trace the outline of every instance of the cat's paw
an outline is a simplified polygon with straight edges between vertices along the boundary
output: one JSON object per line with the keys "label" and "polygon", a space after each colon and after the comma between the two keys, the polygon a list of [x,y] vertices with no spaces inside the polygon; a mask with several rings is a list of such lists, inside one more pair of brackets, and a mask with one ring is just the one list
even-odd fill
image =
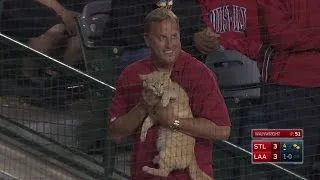
{"label": "cat's paw", "polygon": [[157,155],[153,158],[153,162],[152,160],[153,164],[159,164],[160,157],[161,156]]}
{"label": "cat's paw", "polygon": [[141,142],[144,142],[146,139],[147,132],[141,132],[140,139]]}
{"label": "cat's paw", "polygon": [[147,166],[143,166],[142,170],[145,172],[147,172],[149,169],[149,167]]}
{"label": "cat's paw", "polygon": [[170,100],[170,97],[165,95],[164,94],[161,100],[161,103],[163,107],[165,107],[169,104]]}

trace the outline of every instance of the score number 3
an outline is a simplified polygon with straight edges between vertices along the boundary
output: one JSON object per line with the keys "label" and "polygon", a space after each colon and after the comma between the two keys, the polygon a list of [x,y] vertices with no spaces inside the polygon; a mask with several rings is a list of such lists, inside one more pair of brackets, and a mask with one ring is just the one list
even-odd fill
{"label": "score number 3", "polygon": [[273,143],[273,150],[277,150],[279,148],[278,143]]}
{"label": "score number 3", "polygon": [[[279,143],[272,143],[272,151],[277,151],[279,148]],[[272,153],[272,159],[278,161],[276,160],[280,160],[279,159],[278,153]]]}
{"label": "score number 3", "polygon": [[278,156],[275,152],[273,155],[273,160],[278,160]]}

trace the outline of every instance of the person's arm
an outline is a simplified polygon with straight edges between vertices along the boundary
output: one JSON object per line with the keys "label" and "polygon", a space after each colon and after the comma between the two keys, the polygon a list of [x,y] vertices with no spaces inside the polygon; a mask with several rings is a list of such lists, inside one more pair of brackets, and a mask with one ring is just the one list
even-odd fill
{"label": "person's arm", "polygon": [[[228,110],[223,97],[221,93],[216,79],[212,71],[205,67],[204,67],[202,72],[198,72],[197,76],[193,70],[194,77],[193,80],[194,84],[189,95],[192,111],[195,118],[191,119],[181,119],[179,128],[183,132],[190,135],[207,139],[214,140],[224,140],[229,139],[231,122],[229,117]],[[193,95],[191,98],[191,93]]]}
{"label": "person's arm", "polygon": [[56,12],[57,15],[61,17],[63,22],[66,27],[66,31],[70,34],[68,35],[76,35],[77,31],[76,28],[76,24],[74,18],[76,16],[77,12],[74,12],[69,10],[65,8],[56,0],[35,0],[38,2],[44,5]]}
{"label": "person's arm", "polygon": [[173,109],[170,103],[168,107],[157,107],[157,110],[154,115],[156,120],[163,126],[169,128],[174,124],[175,120],[179,121],[178,131],[179,131],[194,137],[197,137],[212,140],[227,140],[230,134],[230,129],[231,123],[229,117],[227,108],[223,98],[221,94],[215,78],[212,72],[208,68],[204,67],[202,71],[197,72],[193,71],[189,72],[194,74],[192,81],[193,85],[188,94],[190,100],[190,104],[194,118],[180,118],[176,119],[173,114]]}
{"label": "person's arm", "polygon": [[[170,103],[167,107],[163,107],[161,106],[157,107],[157,111],[153,114],[151,115],[153,119],[154,119],[162,125],[163,127],[170,128],[175,125],[174,124],[175,120],[178,120],[179,123],[178,130],[179,131],[186,134],[191,135],[189,136],[213,140],[225,140],[229,138],[230,132],[230,124],[218,125],[212,120],[211,120],[204,118],[175,118],[173,113],[173,109]],[[225,120],[228,120],[228,117],[225,117]]]}
{"label": "person's arm", "polygon": [[62,15],[65,10],[65,8],[56,0],[35,0],[38,2],[48,7],[56,12],[56,14],[61,15]]}
{"label": "person's arm", "polygon": [[134,96],[127,90],[130,86],[130,79],[129,81],[130,76],[128,74],[125,70],[120,76],[117,82],[115,95],[112,101],[111,106],[109,110],[109,127],[110,133],[113,139],[119,144],[124,138],[133,134],[142,122],[147,113],[145,106],[143,102],[141,102],[136,105],[131,109],[128,109],[131,107],[128,101],[129,95]]}
{"label": "person's arm", "polygon": [[[308,1],[290,1],[268,0],[259,0],[258,2],[263,12],[265,24],[267,28],[267,32],[271,43],[277,50],[284,51],[303,51],[313,49],[320,49],[320,38],[319,34],[320,30],[320,27],[307,27],[306,19],[301,17],[305,17],[308,12],[304,12],[311,9],[307,9]],[[301,8],[294,10],[289,8],[294,7]],[[311,11],[309,16],[313,16]]]}
{"label": "person's arm", "polygon": [[192,119],[179,119],[180,123],[179,127],[180,131],[186,134],[188,134],[194,137],[196,137],[213,140],[226,140],[229,138],[230,132],[230,126],[219,126],[212,121],[204,118],[194,118]]}
{"label": "person's arm", "polygon": [[[235,50],[251,58],[252,59],[257,60],[259,57],[262,50],[262,44],[263,46],[262,40],[258,37],[254,38],[254,39],[246,37],[245,33],[242,36],[238,35],[237,36],[229,35],[229,33],[236,33],[234,32],[226,32],[222,34],[220,34],[220,37],[217,37],[218,42],[227,50]],[[198,0],[201,6],[202,13],[202,17],[204,22],[209,29],[214,32],[214,29],[211,28],[212,26],[209,16],[210,9],[207,8],[207,4],[211,3],[210,0]],[[213,48],[208,47],[207,50],[205,49],[206,53],[210,53],[215,49]],[[260,31],[259,27],[256,27],[257,31]],[[261,36],[260,35],[260,33],[257,33],[257,36]],[[209,38],[202,38],[202,39],[206,39],[209,40]],[[201,38],[198,38],[200,42]],[[255,27],[251,27],[251,28],[255,28]],[[202,44],[200,43],[198,42],[198,44]]]}
{"label": "person's arm", "polygon": [[133,134],[136,130],[142,123],[147,114],[147,112],[143,106],[144,105],[138,104],[133,108],[126,114],[118,118],[114,119],[111,119],[114,121],[110,123],[109,129],[110,127],[110,133],[113,139],[118,143],[122,142],[122,140],[129,136]]}

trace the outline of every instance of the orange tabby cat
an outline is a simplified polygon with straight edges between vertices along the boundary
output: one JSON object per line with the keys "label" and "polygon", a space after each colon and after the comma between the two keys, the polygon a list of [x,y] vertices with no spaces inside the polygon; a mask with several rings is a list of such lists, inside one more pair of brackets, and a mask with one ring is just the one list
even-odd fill
{"label": "orange tabby cat", "polygon": [[[173,131],[167,128],[159,127],[159,136],[157,142],[157,148],[160,154],[155,157],[153,161],[155,164],[159,164],[159,169],[152,168],[145,166],[143,167],[143,171],[156,176],[167,177],[171,171],[179,169],[181,170],[188,168],[190,176],[192,180],[214,180],[201,170],[197,164],[194,150],[195,142],[195,138],[178,131]],[[169,103],[173,99],[172,103],[175,117],[180,118],[193,118],[192,112],[189,103],[189,99],[187,94],[181,86],[170,79],[170,74],[166,72],[160,72],[156,71],[149,74],[140,76],[143,82],[144,91],[153,91],[153,97],[144,93],[141,94],[150,107],[155,106],[158,102],[165,108]],[[141,142],[145,141],[148,129],[154,125],[154,121],[148,116],[144,121],[141,132]]]}

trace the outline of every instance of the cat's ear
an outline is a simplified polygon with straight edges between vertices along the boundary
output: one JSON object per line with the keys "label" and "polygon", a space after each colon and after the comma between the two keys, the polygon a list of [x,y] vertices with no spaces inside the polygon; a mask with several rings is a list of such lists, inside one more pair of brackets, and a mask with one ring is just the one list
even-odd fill
{"label": "cat's ear", "polygon": [[139,76],[141,80],[145,80],[146,79],[146,75],[140,74],[139,75]]}

